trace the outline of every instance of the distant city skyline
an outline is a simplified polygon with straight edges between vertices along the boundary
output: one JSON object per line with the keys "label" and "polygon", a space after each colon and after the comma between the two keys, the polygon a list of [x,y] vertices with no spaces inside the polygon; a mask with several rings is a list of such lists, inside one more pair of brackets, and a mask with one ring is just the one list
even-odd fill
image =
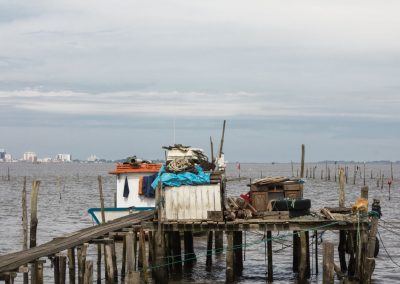
{"label": "distant city skyline", "polygon": [[162,146],[179,143],[202,148],[210,154],[210,135],[214,143],[214,150],[218,148],[223,119],[227,120],[224,153],[228,161],[255,162],[287,162],[300,160],[300,144],[306,144],[306,161],[337,160],[399,160],[400,88],[400,1],[383,2],[377,0],[321,1],[275,1],[267,0],[243,1],[211,0],[197,1],[172,0],[162,1],[60,1],[55,4],[40,0],[33,2],[9,2],[0,4],[0,145],[17,158],[30,149],[42,157],[53,157],[59,153],[71,153],[75,158],[84,159],[94,153],[103,159],[116,159],[134,155],[149,159],[164,158]]}

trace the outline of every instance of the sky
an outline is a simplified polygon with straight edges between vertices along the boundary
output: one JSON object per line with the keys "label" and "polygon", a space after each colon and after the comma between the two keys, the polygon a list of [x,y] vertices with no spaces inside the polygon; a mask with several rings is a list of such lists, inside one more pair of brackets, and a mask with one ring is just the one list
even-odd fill
{"label": "sky", "polygon": [[19,159],[25,151],[34,151],[41,157],[53,157],[59,153],[70,153],[75,158],[84,159],[93,154],[106,159],[118,159],[134,155],[148,159],[163,158],[162,146],[177,143],[203,148],[210,153],[210,135],[216,149],[219,144],[223,120],[227,121],[224,146],[227,161],[256,162],[285,162],[299,160],[301,143],[306,145],[306,161],[337,160],[400,160],[399,144],[400,140],[400,30],[400,1],[345,0],[289,1],[256,0],[252,1],[224,0],[103,1],[99,0],[0,1],[0,147]]}

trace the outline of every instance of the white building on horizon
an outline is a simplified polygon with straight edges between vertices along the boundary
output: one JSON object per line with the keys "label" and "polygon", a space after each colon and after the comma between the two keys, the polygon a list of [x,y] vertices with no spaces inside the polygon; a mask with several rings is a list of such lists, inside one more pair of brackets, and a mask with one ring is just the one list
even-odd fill
{"label": "white building on horizon", "polygon": [[98,159],[96,155],[92,154],[93,155],[90,155],[87,159],[88,162],[94,162]]}
{"label": "white building on horizon", "polygon": [[66,162],[71,162],[72,160],[72,158],[71,154],[57,154],[56,159],[57,161]]}
{"label": "white building on horizon", "polygon": [[6,153],[4,159],[5,162],[12,162],[13,161],[12,156],[11,154]]}
{"label": "white building on horizon", "polygon": [[35,152],[25,152],[23,155],[23,159],[24,161],[37,162],[37,156]]}

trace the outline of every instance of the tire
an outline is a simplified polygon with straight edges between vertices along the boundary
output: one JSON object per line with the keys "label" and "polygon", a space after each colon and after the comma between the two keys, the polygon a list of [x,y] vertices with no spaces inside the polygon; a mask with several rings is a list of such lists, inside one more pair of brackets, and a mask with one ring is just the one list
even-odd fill
{"label": "tire", "polygon": [[289,212],[289,216],[290,218],[304,216],[304,215],[308,215],[310,212],[309,208],[304,210],[290,210]]}
{"label": "tire", "polygon": [[309,199],[295,199],[294,203],[293,204],[292,200],[282,199],[284,200],[276,200],[271,202],[272,210],[275,211],[286,211],[309,210],[311,207],[311,200]]}

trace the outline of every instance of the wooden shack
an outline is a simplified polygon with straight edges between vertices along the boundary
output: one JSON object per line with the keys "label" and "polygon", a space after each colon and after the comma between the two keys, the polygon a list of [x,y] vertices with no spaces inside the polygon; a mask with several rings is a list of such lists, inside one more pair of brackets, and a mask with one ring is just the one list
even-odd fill
{"label": "wooden shack", "polygon": [[286,177],[281,177],[269,177],[258,179],[254,181],[250,184],[250,190],[251,204],[259,211],[270,211],[271,207],[270,205],[271,201],[280,200],[287,198],[294,199],[303,198],[303,186],[300,179],[290,179]]}

